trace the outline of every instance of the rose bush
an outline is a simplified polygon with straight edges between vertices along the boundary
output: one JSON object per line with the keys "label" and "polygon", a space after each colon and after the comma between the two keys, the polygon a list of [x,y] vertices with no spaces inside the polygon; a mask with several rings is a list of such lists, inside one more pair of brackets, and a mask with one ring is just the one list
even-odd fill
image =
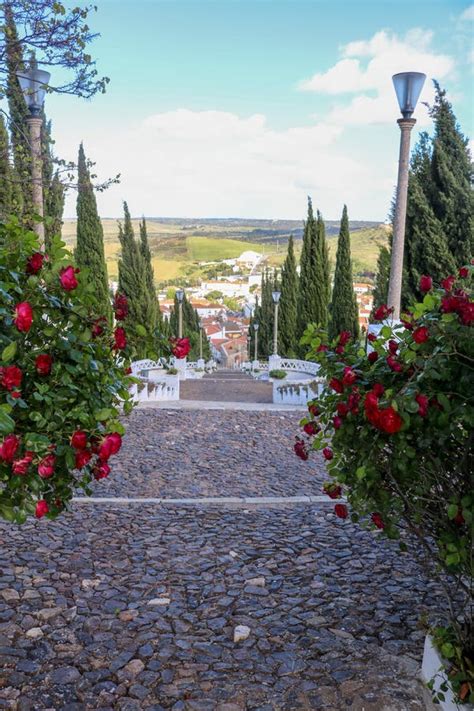
{"label": "rose bush", "polygon": [[[474,308],[472,289],[473,266],[462,268],[456,277],[450,276],[436,289],[429,274],[422,277],[420,288],[425,294],[424,299],[404,315],[400,326],[383,325],[378,335],[369,334],[367,349],[343,333],[331,344],[327,343],[326,334],[310,326],[302,341],[311,348],[308,356],[317,361],[328,384],[322,395],[309,404],[309,415],[302,420],[303,436],[296,439],[295,452],[304,461],[312,450],[322,450],[331,480],[324,488],[332,499],[347,495],[348,506],[342,502],[336,504],[335,513],[341,519],[364,520],[390,538],[399,538],[402,530],[408,529],[419,540],[419,547],[431,564],[431,573],[437,574],[446,592],[451,622],[444,633],[457,641],[440,647],[448,663],[451,683],[459,701],[474,701],[474,648],[472,614],[474,503]],[[390,311],[385,305],[376,311],[376,318],[387,319]],[[436,639],[443,636],[438,630]]]}
{"label": "rose bush", "polygon": [[[55,240],[48,254],[40,252],[36,236],[21,229],[16,222],[0,226],[0,315],[2,322],[0,337],[0,516],[20,524],[30,516],[54,518],[66,507],[77,487],[88,493],[90,481],[109,475],[110,460],[119,450],[124,429],[119,417],[122,412],[129,413],[132,407],[128,386],[134,381],[127,373],[132,352],[127,345],[126,333],[122,327],[112,328],[97,310],[93,283],[88,282],[87,273],[78,271],[60,239]],[[118,296],[115,301],[116,317],[119,321],[127,310],[126,298]]]}

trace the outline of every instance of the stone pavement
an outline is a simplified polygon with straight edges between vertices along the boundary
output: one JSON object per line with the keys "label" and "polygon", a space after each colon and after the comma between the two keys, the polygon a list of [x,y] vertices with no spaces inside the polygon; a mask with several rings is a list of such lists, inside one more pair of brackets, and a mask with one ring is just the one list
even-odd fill
{"label": "stone pavement", "polygon": [[[425,708],[418,676],[424,633],[418,624],[419,616],[433,617],[443,606],[434,584],[427,583],[409,554],[399,554],[397,545],[333,515],[329,505],[292,503],[273,506],[179,505],[74,502],[69,512],[56,521],[32,521],[20,527],[0,523],[0,709],[82,711],[92,709],[128,711],[289,711],[296,709],[323,711],[420,711]],[[297,414],[139,410],[129,418],[129,436],[109,479],[94,485],[94,496],[222,496],[319,494],[324,474],[322,462],[304,464],[289,452],[298,419]],[[233,641],[237,625],[248,627],[247,638]]]}
{"label": "stone pavement", "polygon": [[213,373],[204,375],[202,379],[181,381],[180,386],[180,400],[219,401],[258,403],[272,403],[272,383],[265,381],[259,381],[240,371],[234,370],[221,369]]}

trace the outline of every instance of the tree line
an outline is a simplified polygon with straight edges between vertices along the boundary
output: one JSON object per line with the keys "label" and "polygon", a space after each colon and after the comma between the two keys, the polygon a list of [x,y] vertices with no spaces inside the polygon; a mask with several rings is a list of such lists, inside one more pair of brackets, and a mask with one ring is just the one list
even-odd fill
{"label": "tree line", "polygon": [[273,291],[280,291],[278,334],[278,354],[287,357],[303,357],[306,349],[300,345],[300,340],[308,324],[315,323],[327,330],[332,340],[342,331],[347,329],[355,339],[359,334],[358,306],[353,288],[353,274],[350,247],[350,237],[347,207],[344,206],[339,233],[333,286],[331,288],[331,268],[324,221],[320,210],[314,215],[312,200],[308,198],[307,216],[304,224],[303,239],[299,275],[296,261],[293,236],[289,237],[288,250],[280,275],[268,269],[262,273],[261,298],[256,305],[249,327],[251,358],[255,356],[255,324],[258,323],[257,344],[259,357],[267,357],[273,352],[274,306],[272,295]]}

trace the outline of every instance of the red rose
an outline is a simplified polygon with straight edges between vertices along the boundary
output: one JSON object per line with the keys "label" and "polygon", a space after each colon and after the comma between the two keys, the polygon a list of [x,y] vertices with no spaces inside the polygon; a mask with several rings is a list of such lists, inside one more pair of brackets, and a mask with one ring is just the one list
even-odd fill
{"label": "red rose", "polygon": [[377,360],[379,356],[377,352],[376,351],[372,351],[368,356],[368,360],[372,365]]}
{"label": "red rose", "polygon": [[377,340],[377,335],[371,332],[367,335],[368,341],[373,342]]}
{"label": "red rose", "polygon": [[90,461],[92,457],[92,453],[88,451],[84,450],[76,451],[75,460],[75,465],[76,469],[83,469]]}
{"label": "red rose", "polygon": [[324,344],[318,345],[317,352],[324,352],[328,351],[328,346]]}
{"label": "red rose", "polygon": [[78,282],[75,275],[81,271],[73,266],[69,266],[64,268],[60,272],[59,279],[62,287],[68,292],[73,290],[77,288]]}
{"label": "red rose", "polygon": [[344,368],[342,381],[344,385],[351,385],[357,380],[357,376],[355,372],[354,372],[350,366]]}
{"label": "red rose", "polygon": [[12,366],[0,367],[0,381],[2,386],[6,389],[10,391],[16,388],[20,387],[22,378],[22,371],[17,366],[13,365]]}
{"label": "red rose", "polygon": [[55,459],[55,455],[49,454],[41,460],[38,466],[38,473],[40,477],[44,478],[48,478],[52,476],[54,472]]}
{"label": "red rose", "polygon": [[377,320],[383,320],[387,318],[392,311],[394,309],[389,309],[387,305],[383,304],[377,308],[374,313],[374,319]]}
{"label": "red rose", "polygon": [[455,276],[449,276],[441,281],[441,285],[443,289],[445,289],[446,293],[451,291],[456,280]]}
{"label": "red rose", "polygon": [[348,511],[347,507],[343,504],[336,504],[334,510],[335,513],[337,517],[342,519],[346,519],[348,515]]}
{"label": "red rose", "polygon": [[469,275],[469,270],[467,266],[464,266],[460,268],[458,273],[460,278],[467,278]]}
{"label": "red rose", "polygon": [[92,336],[95,338],[100,336],[104,333],[104,329],[103,324],[106,324],[107,320],[104,316],[97,318],[94,322],[92,328]]}
{"label": "red rose", "polygon": [[122,350],[126,347],[127,343],[126,333],[124,329],[120,327],[115,329],[114,336],[114,348],[118,350]]}
{"label": "red rose", "polygon": [[5,438],[0,448],[0,459],[7,462],[12,462],[14,458],[16,452],[19,446],[20,442],[19,438],[16,435],[10,434],[5,437]]}
{"label": "red rose", "polygon": [[414,330],[412,335],[414,340],[417,344],[421,344],[425,342],[429,339],[429,332],[428,328],[423,326],[418,328]]}
{"label": "red rose", "polygon": [[324,458],[329,461],[333,459],[333,452],[329,447],[325,447],[322,451]]}
{"label": "red rose", "polygon": [[13,473],[18,475],[22,475],[26,474],[29,467],[33,459],[34,453],[29,451],[26,451],[23,458],[19,459],[13,461],[12,468]]}
{"label": "red rose", "polygon": [[44,256],[41,252],[36,252],[30,256],[27,262],[26,270],[27,274],[35,274],[39,272],[43,266]]}
{"label": "red rose", "polygon": [[386,408],[379,411],[378,416],[378,425],[379,429],[389,434],[394,434],[398,432],[401,428],[403,424],[403,421],[399,413],[390,406]]}
{"label": "red rose", "polygon": [[384,529],[385,528],[385,524],[380,513],[376,512],[371,514],[371,519],[373,523],[374,523],[376,527],[380,529]]}
{"label": "red rose", "polygon": [[419,282],[419,287],[421,291],[426,292],[430,291],[432,289],[433,283],[431,276],[423,275],[422,275]]}
{"label": "red rose", "polygon": [[340,345],[338,345],[335,349],[335,353],[339,355],[340,355],[344,354],[345,348],[344,346]]}
{"label": "red rose", "polygon": [[129,375],[132,374],[132,369],[133,368],[129,367],[125,369],[124,372],[125,375]]}
{"label": "red rose", "polygon": [[28,332],[31,327],[33,319],[33,311],[31,305],[27,302],[20,302],[15,307],[15,314],[14,323],[19,332]]}
{"label": "red rose", "polygon": [[456,523],[459,527],[465,523],[465,520],[462,513],[462,509],[460,506],[456,515],[453,520],[455,524]]}
{"label": "red rose", "polygon": [[380,383],[375,383],[373,387],[372,388],[372,392],[377,396],[375,397],[380,397],[384,394],[385,390],[383,385]]}
{"label": "red rose", "polygon": [[39,500],[36,505],[35,514],[36,518],[41,518],[46,514],[49,512],[49,507],[47,502],[43,499],[44,500]]}
{"label": "red rose", "polygon": [[344,346],[348,343],[351,338],[351,334],[350,331],[344,330],[339,335],[338,345]]}
{"label": "red rose", "polygon": [[464,303],[460,309],[460,314],[461,320],[464,325],[471,325],[474,321],[474,303]]}
{"label": "red rose", "polygon": [[122,441],[121,435],[117,433],[112,433],[107,435],[106,435],[100,446],[98,450],[98,454],[100,459],[105,462],[113,455],[117,453],[120,449]]}
{"label": "red rose", "polygon": [[347,404],[350,410],[353,414],[357,414],[359,412],[358,405],[360,401],[361,397],[358,391],[354,390],[349,396]]}
{"label": "red rose", "polygon": [[170,339],[170,342],[173,356],[177,359],[182,359],[186,357],[190,351],[191,347],[190,343],[189,338],[180,338],[182,339],[174,338]]}
{"label": "red rose", "polygon": [[50,374],[52,368],[53,358],[48,354],[41,354],[36,357],[35,361],[35,365],[37,372],[41,375],[45,376]]}
{"label": "red rose", "polygon": [[323,487],[323,492],[328,495],[332,500],[337,499],[341,497],[342,493],[342,486],[331,483],[325,483]]}
{"label": "red rose", "polygon": [[390,354],[395,355],[397,352],[399,343],[391,338],[388,343],[388,347]]}
{"label": "red rose", "polygon": [[364,406],[366,411],[371,410],[378,409],[378,398],[375,392],[368,392],[365,398]]}
{"label": "red rose", "polygon": [[420,393],[416,395],[415,399],[419,406],[418,413],[420,416],[424,417],[428,414],[429,402],[429,398],[425,395]]}
{"label": "red rose", "polygon": [[88,443],[87,432],[80,430],[75,431],[71,437],[71,445],[74,449],[78,450],[82,450],[86,448]]}
{"label": "red rose", "polygon": [[341,417],[345,417],[349,412],[349,405],[343,402],[339,402],[336,407],[338,415]]}
{"label": "red rose", "polygon": [[333,421],[333,425],[336,430],[340,428],[342,426],[343,422],[342,418],[339,416],[334,416]]}
{"label": "red rose", "polygon": [[300,458],[305,461],[308,459],[309,455],[305,444],[303,440],[297,439],[297,440],[294,446],[294,451],[296,455]]}
{"label": "red rose", "polygon": [[125,319],[128,314],[128,301],[127,297],[123,294],[116,293],[114,299],[114,311],[116,320],[120,321]]}
{"label": "red rose", "polygon": [[414,327],[413,322],[413,315],[411,312],[407,312],[401,316],[401,322],[407,330],[413,330]]}
{"label": "red rose", "polygon": [[386,361],[392,371],[397,372],[403,371],[402,370],[402,365],[392,356],[387,356]]}
{"label": "red rose", "polygon": [[308,410],[310,414],[314,417],[317,417],[320,413],[320,412],[317,406],[313,403],[312,403],[308,405]]}
{"label": "red rose", "polygon": [[332,378],[329,383],[329,386],[338,393],[342,393],[344,389],[344,387],[342,381],[336,378]]}
{"label": "red rose", "polygon": [[309,422],[304,425],[303,429],[306,434],[310,436],[316,435],[320,430],[321,428],[313,422]]}
{"label": "red rose", "polygon": [[107,477],[110,473],[111,469],[109,465],[105,462],[99,460],[98,464],[94,468],[94,479],[99,480]]}

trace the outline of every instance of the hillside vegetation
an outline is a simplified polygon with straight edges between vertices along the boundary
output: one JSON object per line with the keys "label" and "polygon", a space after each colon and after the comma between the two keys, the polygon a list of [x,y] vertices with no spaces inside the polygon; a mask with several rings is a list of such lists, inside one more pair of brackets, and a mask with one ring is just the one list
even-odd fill
{"label": "hillside vegetation", "polygon": [[[157,286],[165,282],[179,279],[196,280],[205,275],[205,269],[197,262],[209,262],[238,257],[243,251],[250,250],[265,254],[269,266],[278,266],[282,264],[286,254],[287,240],[290,233],[294,234],[297,257],[301,253],[301,221],[274,221],[212,220],[196,223],[191,220],[169,220],[147,219],[148,235],[153,258],[153,264]],[[374,223],[351,223],[351,244],[354,274],[374,273],[380,246],[388,243],[388,227]],[[119,220],[107,218],[103,220],[105,256],[110,279],[117,280],[117,266],[120,249],[117,224]],[[66,220],[63,226],[63,238],[72,249],[75,244],[76,220]],[[331,261],[334,268],[337,245],[337,230],[328,230],[328,241]],[[133,220],[134,232],[139,233],[138,220]]]}

